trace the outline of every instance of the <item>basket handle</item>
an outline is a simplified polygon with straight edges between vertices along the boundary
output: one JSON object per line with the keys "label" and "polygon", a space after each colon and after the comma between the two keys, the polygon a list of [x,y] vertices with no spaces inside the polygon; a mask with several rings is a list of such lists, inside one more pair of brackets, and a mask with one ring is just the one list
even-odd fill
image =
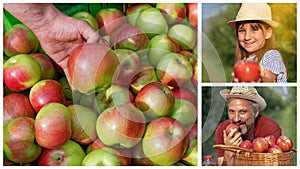
{"label": "basket handle", "polygon": [[236,146],[231,146],[227,145],[217,144],[218,145],[213,145],[213,148],[222,149],[224,150],[235,151],[235,152],[238,151],[253,152],[251,150],[244,148]]}

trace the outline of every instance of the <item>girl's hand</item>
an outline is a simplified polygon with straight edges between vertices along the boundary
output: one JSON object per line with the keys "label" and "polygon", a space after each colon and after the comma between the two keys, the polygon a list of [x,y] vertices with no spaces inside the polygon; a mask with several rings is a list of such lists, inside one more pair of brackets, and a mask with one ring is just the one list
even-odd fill
{"label": "girl's hand", "polygon": [[264,70],[262,71],[261,72],[261,81],[264,82],[276,82],[277,75],[268,70]]}

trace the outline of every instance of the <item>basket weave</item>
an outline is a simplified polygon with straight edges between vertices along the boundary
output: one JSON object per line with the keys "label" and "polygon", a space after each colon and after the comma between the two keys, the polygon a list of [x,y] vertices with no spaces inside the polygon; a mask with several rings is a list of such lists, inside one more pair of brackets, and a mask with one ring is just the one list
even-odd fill
{"label": "basket weave", "polygon": [[235,155],[234,166],[293,166],[294,164],[294,158],[293,151],[281,153],[261,153],[251,152],[250,150],[243,148],[234,146],[220,145],[215,145],[212,147],[225,150],[234,151]]}

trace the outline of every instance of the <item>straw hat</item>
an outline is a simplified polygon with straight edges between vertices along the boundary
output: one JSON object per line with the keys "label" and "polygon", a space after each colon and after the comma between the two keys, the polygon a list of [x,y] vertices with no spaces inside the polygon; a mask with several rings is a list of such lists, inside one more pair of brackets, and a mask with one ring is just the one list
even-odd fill
{"label": "straw hat", "polygon": [[235,86],[230,90],[228,89],[221,90],[220,93],[220,94],[225,100],[227,103],[230,99],[235,98],[244,99],[252,101],[258,104],[259,106],[259,111],[261,111],[266,108],[267,105],[264,99],[258,94],[257,90],[253,87]]}
{"label": "straw hat", "polygon": [[278,23],[272,20],[272,15],[270,6],[266,3],[242,3],[235,20],[232,20],[226,23],[231,27],[231,28],[236,29],[236,22],[241,21],[245,21],[258,20],[266,23],[270,25],[272,28],[276,28],[278,25]]}

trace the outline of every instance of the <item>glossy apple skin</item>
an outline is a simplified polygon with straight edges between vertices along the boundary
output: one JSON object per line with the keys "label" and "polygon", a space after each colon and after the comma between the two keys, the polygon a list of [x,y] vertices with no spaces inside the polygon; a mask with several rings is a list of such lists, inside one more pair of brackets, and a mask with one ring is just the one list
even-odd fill
{"label": "glossy apple skin", "polygon": [[19,54],[25,54],[34,53],[38,50],[39,44],[39,42],[37,38],[33,32],[27,27],[23,24],[19,24],[13,25],[10,29],[5,32],[3,39],[3,49],[5,54],[10,57]]}
{"label": "glossy apple skin", "polygon": [[99,26],[97,21],[95,17],[90,13],[86,11],[80,11],[76,12],[76,13],[72,15],[72,17],[80,19],[85,21],[88,22],[91,27],[96,31],[99,29]]}
{"label": "glossy apple skin", "polygon": [[267,140],[263,137],[259,137],[255,138],[252,142],[252,146],[253,152],[264,153],[268,152],[269,146],[269,144]]}
{"label": "glossy apple skin", "polygon": [[195,94],[196,93],[194,93],[190,90],[186,88],[173,88],[172,91],[175,99],[182,99],[186,100],[190,102],[195,106],[197,106],[197,98]]}
{"label": "glossy apple skin", "polygon": [[180,54],[176,53],[171,53],[164,55],[159,61],[156,69],[157,75],[160,81],[164,84],[168,86],[177,87],[181,87],[188,83],[192,77],[193,75],[193,69],[190,63],[186,57]]}
{"label": "glossy apple skin", "polygon": [[72,115],[72,122],[71,126],[72,128],[72,132],[71,139],[75,141],[81,145],[85,145],[89,144],[94,140],[97,138],[96,127],[96,122],[98,115],[98,114],[91,109],[88,108],[81,105],[75,104],[68,106],[68,108],[70,111]]}
{"label": "glossy apple skin", "polygon": [[127,159],[122,156],[121,155],[118,151],[108,147],[102,147],[104,148],[99,148],[92,151],[85,156],[83,160],[81,165],[84,166],[127,166],[128,164]]}
{"label": "glossy apple skin", "polygon": [[39,145],[35,143],[35,140],[34,119],[29,117],[17,117],[12,120],[5,125],[4,124],[3,141],[3,148],[5,156],[11,161],[17,163],[28,163],[33,161],[37,159],[41,153],[42,149]]}
{"label": "glossy apple skin", "polygon": [[195,123],[197,120],[198,115],[196,107],[190,102],[186,100],[182,99],[175,99],[175,103],[170,115],[170,117],[174,118],[175,119],[181,123],[185,126],[187,127]]}
{"label": "glossy apple skin", "polygon": [[107,109],[110,108],[121,105],[125,104],[134,103],[134,97],[132,93],[125,87],[117,85],[111,85],[107,90],[98,92],[94,101],[93,108],[100,114]]}
{"label": "glossy apple skin", "polygon": [[35,129],[35,135],[37,143],[44,148],[53,149],[57,148],[61,146],[70,139],[72,134],[71,125],[72,124],[71,119],[72,119],[70,110],[65,106],[59,103],[50,103],[46,105],[45,105],[36,116],[34,125]]}
{"label": "glossy apple skin", "polygon": [[49,57],[44,54],[40,53],[35,53],[31,54],[28,54],[37,60],[40,64],[41,68],[41,76],[40,80],[49,79],[54,79],[56,75],[56,70],[53,64],[53,63]]}
{"label": "glossy apple skin", "polygon": [[276,139],[277,140],[275,136],[273,135],[269,135],[264,138],[268,141],[269,144],[269,147],[273,147],[276,143]]}
{"label": "glossy apple skin", "polygon": [[99,139],[106,145],[115,147],[120,148],[130,148],[137,144],[141,139],[144,133],[146,122],[145,118],[142,112],[131,104],[122,104],[124,105],[117,106],[106,110],[100,114],[97,120],[96,127],[97,134]]}
{"label": "glossy apple skin", "polygon": [[157,82],[160,80],[158,80],[155,68],[151,66],[143,64],[143,65],[140,66],[140,68],[139,72],[135,75],[130,83],[129,90],[135,95],[146,85],[149,83],[153,82]]}
{"label": "glossy apple skin", "polygon": [[73,50],[69,58],[67,68],[68,66],[70,85],[75,89],[82,93],[91,94],[103,90],[107,89],[111,84],[113,77],[116,77],[118,73],[116,70],[119,65],[119,61],[115,53],[111,49],[104,45],[95,43],[86,43],[81,45],[80,45]]}
{"label": "glossy apple skin", "polygon": [[156,166],[158,165],[154,163],[148,159],[145,155],[143,151],[142,145],[142,141],[139,142],[139,143],[132,148],[132,155],[133,165],[142,166]]}
{"label": "glossy apple skin", "polygon": [[113,80],[113,84],[124,86],[129,86],[130,83],[134,76],[137,74],[140,69],[140,64],[139,55],[135,52],[131,50],[127,49],[117,49],[113,51],[116,53],[120,63],[118,69],[119,73],[115,80]]}
{"label": "glossy apple skin", "polygon": [[111,44],[114,48],[115,49],[128,49],[137,52],[139,51],[147,48],[149,44],[149,39],[147,35],[142,30],[137,27],[130,24],[121,24],[113,30],[113,31],[110,35],[110,40]]}
{"label": "glossy apple skin", "polygon": [[191,64],[193,68],[194,68],[197,61],[197,59],[195,55],[190,51],[186,50],[181,50],[179,53],[187,57]]}
{"label": "glossy apple skin", "polygon": [[237,130],[236,133],[240,132],[239,131],[239,126],[235,124],[229,124],[225,129],[226,135],[229,135],[233,130]]}
{"label": "glossy apple skin", "polygon": [[179,45],[181,50],[186,50],[190,51],[193,49],[197,42],[197,37],[195,32],[193,28],[190,26],[183,24],[174,24],[169,30],[168,35],[174,39]]}
{"label": "glossy apple skin", "polygon": [[291,139],[292,138],[290,138],[287,136],[281,135],[283,136],[281,136],[277,139],[276,143],[283,151],[284,152],[292,151],[291,150],[293,146],[293,143]]}
{"label": "glossy apple skin", "polygon": [[17,117],[29,117],[34,118],[36,113],[35,112],[31,106],[28,97],[20,93],[12,93],[3,97],[3,123],[4,125],[11,120]]}
{"label": "glossy apple skin", "polygon": [[245,148],[251,150],[252,148],[252,144],[250,140],[244,140],[244,142],[243,140],[239,146],[240,147]]}
{"label": "glossy apple skin", "polygon": [[148,59],[151,65],[156,66],[161,58],[165,55],[169,53],[177,53],[180,51],[180,47],[176,41],[169,36],[165,34],[159,34],[151,38],[150,42],[148,55]]}
{"label": "glossy apple skin", "polygon": [[245,62],[243,61],[239,61],[235,64],[234,69],[234,74],[237,79],[238,77],[239,82],[258,82],[260,78],[260,67],[258,63],[254,61],[249,61]]}
{"label": "glossy apple skin", "polygon": [[129,4],[131,5],[127,8],[126,9],[126,15],[128,23],[134,26],[136,26],[136,21],[141,12],[145,9],[152,7],[150,4],[146,3],[139,3],[137,4]]}
{"label": "glossy apple skin", "polygon": [[69,140],[61,146],[55,149],[47,149],[45,148],[41,154],[38,160],[38,165],[41,166],[80,166],[82,161],[85,156],[85,153],[83,149],[79,144],[74,141],[70,140]]}
{"label": "glossy apple skin", "polygon": [[135,103],[136,105],[147,117],[152,118],[156,118],[162,116],[168,116],[173,108],[175,103],[175,100],[172,91],[165,85],[159,82],[153,82],[144,86],[135,97]]}
{"label": "glossy apple skin", "polygon": [[150,39],[156,35],[159,34],[167,34],[169,29],[168,26],[167,22],[164,17],[163,15],[158,8],[153,7],[149,7],[151,8],[144,9],[140,14],[137,19],[136,24],[136,26],[146,33]]}
{"label": "glossy apple skin", "polygon": [[276,145],[274,145],[268,149],[268,153],[283,153],[283,149],[282,151],[281,147],[279,147],[279,146],[275,144]]}
{"label": "glossy apple skin", "polygon": [[55,80],[50,79],[46,79],[38,82],[31,88],[29,95],[29,99],[32,106],[34,110],[38,113],[42,107],[49,103],[53,103],[54,102],[58,103],[65,104],[66,100],[66,99],[63,93],[61,84]]}
{"label": "glossy apple skin", "polygon": [[188,132],[184,126],[179,122],[172,118],[168,117],[160,117],[150,122],[147,126],[142,143],[144,154],[153,162],[159,165],[163,165],[164,166],[173,164],[179,161],[183,156],[188,147],[189,141],[187,136]]}
{"label": "glossy apple skin", "polygon": [[164,15],[169,25],[171,25],[179,23],[186,17],[186,13],[187,13],[185,5],[182,3],[157,3],[156,6],[156,8],[160,9],[161,11]]}
{"label": "glossy apple skin", "polygon": [[190,24],[197,28],[198,26],[198,4],[196,3],[187,3],[186,6],[187,14]]}
{"label": "glossy apple skin", "polygon": [[123,24],[127,23],[127,20],[124,14],[119,9],[113,8],[105,8],[103,9],[102,9],[97,13],[95,17],[98,23],[99,29],[100,29],[100,33],[104,36],[105,35],[110,35],[115,28],[120,25]]}
{"label": "glossy apple skin", "polygon": [[20,92],[31,87],[40,80],[41,76],[41,68],[39,63],[35,59],[30,56],[26,54],[19,54],[11,57],[4,63],[3,68],[3,79],[4,83],[7,87],[7,88],[13,92]]}

